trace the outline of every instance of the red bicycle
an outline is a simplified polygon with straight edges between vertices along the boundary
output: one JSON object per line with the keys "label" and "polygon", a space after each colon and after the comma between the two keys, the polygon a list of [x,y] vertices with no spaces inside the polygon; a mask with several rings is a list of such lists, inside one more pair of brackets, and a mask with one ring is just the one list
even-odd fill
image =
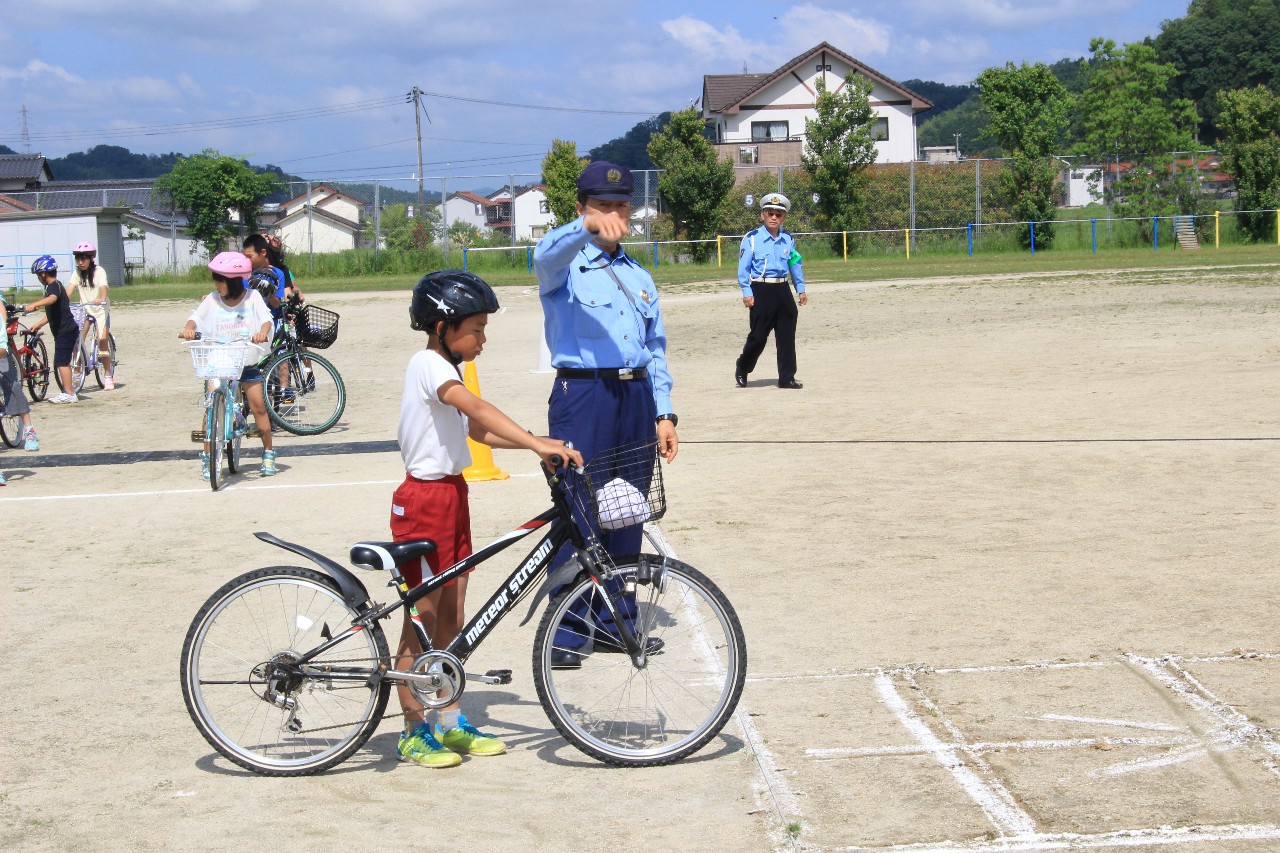
{"label": "red bicycle", "polygon": [[32,402],[45,400],[50,380],[50,364],[46,346],[40,331],[32,331],[22,326],[19,321],[21,313],[18,307],[5,302],[6,326],[8,349],[13,355],[21,371],[22,378],[26,383]]}

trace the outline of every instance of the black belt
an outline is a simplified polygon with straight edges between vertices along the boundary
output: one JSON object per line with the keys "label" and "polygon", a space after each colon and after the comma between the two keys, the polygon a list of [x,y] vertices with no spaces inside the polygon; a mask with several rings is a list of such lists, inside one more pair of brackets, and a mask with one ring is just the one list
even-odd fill
{"label": "black belt", "polygon": [[586,369],[574,368],[557,368],[556,373],[558,378],[589,379],[613,379],[626,381],[646,378],[648,374],[645,367],[632,368]]}

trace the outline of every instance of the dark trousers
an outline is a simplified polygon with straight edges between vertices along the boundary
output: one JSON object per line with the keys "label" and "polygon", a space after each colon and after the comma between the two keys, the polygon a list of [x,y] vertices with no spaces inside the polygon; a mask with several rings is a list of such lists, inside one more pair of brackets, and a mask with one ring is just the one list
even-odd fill
{"label": "dark trousers", "polygon": [[794,380],[796,372],[795,339],[798,311],[789,283],[770,284],[759,283],[752,285],[754,304],[749,310],[750,330],[736,366],[738,373],[749,374],[755,369],[758,360],[766,345],[769,334],[773,331],[777,353],[778,379],[781,384]]}
{"label": "dark trousers", "polygon": [[[555,378],[549,401],[549,436],[571,442],[588,463],[601,451],[652,439],[655,434],[656,407],[650,380],[586,379]],[[612,616],[598,604],[593,614],[588,615],[586,605],[572,607],[555,634],[555,646],[561,650],[582,649],[603,630],[612,634]],[[639,525],[612,531],[600,531],[596,519],[582,519],[580,509],[575,507],[574,519],[596,531],[606,551],[614,555],[632,555],[641,552],[643,528]],[[566,544],[552,561],[557,568],[572,555],[572,545]],[[635,605],[632,599],[624,602],[624,616],[635,616]]]}

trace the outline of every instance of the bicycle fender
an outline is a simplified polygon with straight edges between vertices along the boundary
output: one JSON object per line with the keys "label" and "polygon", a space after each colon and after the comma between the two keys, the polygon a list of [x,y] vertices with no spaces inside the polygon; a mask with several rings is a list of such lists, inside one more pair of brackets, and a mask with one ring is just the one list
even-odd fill
{"label": "bicycle fender", "polygon": [[576,559],[567,561],[558,568],[549,573],[534,595],[527,613],[519,625],[523,626],[529,622],[543,600],[562,587],[572,582],[586,568],[578,562],[578,555],[574,554]]}
{"label": "bicycle fender", "polygon": [[260,540],[305,557],[317,565],[337,583],[344,600],[356,610],[361,610],[370,597],[365,587],[356,575],[342,565],[309,548],[285,541],[265,532],[255,532],[254,536]]}

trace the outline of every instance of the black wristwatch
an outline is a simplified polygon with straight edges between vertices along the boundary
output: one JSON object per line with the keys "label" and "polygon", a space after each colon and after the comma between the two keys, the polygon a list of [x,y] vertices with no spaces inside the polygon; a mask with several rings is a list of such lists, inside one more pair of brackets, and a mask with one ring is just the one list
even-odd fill
{"label": "black wristwatch", "polygon": [[672,422],[673,427],[678,426],[678,416],[674,413],[664,413],[656,416],[655,422],[659,422],[665,420]]}

